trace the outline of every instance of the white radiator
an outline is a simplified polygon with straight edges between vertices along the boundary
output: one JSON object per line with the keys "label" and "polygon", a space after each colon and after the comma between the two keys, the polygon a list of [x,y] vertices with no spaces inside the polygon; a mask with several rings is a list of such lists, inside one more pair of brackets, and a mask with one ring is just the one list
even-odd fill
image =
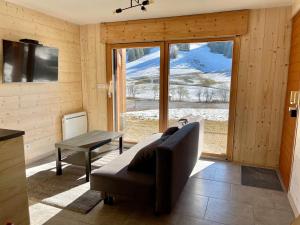
{"label": "white radiator", "polygon": [[78,136],[82,134],[87,133],[87,116],[86,112],[78,112],[80,113],[71,114],[63,116],[62,122],[63,140],[69,139],[73,137]]}

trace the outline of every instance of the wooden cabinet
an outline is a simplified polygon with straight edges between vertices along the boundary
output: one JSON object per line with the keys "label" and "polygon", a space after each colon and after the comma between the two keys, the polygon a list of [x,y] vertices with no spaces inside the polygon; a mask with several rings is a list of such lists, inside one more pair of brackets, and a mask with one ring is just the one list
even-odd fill
{"label": "wooden cabinet", "polygon": [[[0,224],[4,225],[9,222],[10,222],[16,225],[30,225],[29,218],[28,200],[26,184],[25,165],[23,138],[22,133],[15,133],[15,135],[9,137],[8,139],[1,135],[2,130],[0,128]],[[9,135],[13,134],[11,131]]]}

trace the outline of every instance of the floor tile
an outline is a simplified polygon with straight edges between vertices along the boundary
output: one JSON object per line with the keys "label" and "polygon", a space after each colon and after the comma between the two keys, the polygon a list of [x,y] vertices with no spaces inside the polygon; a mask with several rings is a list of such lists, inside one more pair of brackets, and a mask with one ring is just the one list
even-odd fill
{"label": "floor tile", "polygon": [[207,207],[208,199],[208,198],[203,196],[191,194],[182,193],[178,201],[177,202],[175,207],[173,211],[176,213],[183,214],[181,215],[191,216],[197,218],[203,218]]}
{"label": "floor tile", "polygon": [[247,186],[239,185],[232,185],[231,188],[232,192],[231,193],[231,200],[244,203],[250,204],[256,207],[260,206],[263,207],[275,208],[274,202],[272,201],[270,193],[266,192],[265,189],[256,188]]}
{"label": "floor tile", "polygon": [[238,165],[234,165],[230,166],[227,166],[229,167],[223,166],[222,168],[218,168],[218,166],[215,167],[217,167],[216,169],[215,178],[213,178],[217,181],[220,181],[235,184],[241,184],[241,167]]}
{"label": "floor tile", "polygon": [[231,188],[231,200],[239,202],[247,203],[252,205],[255,207],[262,207],[274,209],[279,209],[287,211],[291,211],[291,208],[286,193],[282,192],[264,189],[240,185],[232,185]]}
{"label": "floor tile", "polygon": [[236,164],[233,164],[225,162],[213,162],[205,160],[199,160],[198,163],[195,168],[198,169],[193,175],[192,177],[195,178],[206,179],[223,182],[237,184],[241,184],[241,166]]}
{"label": "floor tile", "polygon": [[230,201],[215,199],[210,198],[208,204],[207,210],[205,215],[205,219],[229,225],[229,224],[234,225],[254,225],[253,208],[250,204],[241,203]]}
{"label": "floor tile", "polygon": [[200,195],[208,197],[213,197],[223,199],[230,199],[231,185],[227,183],[208,180],[203,179],[191,178],[186,185],[185,189],[184,187],[184,192]]}
{"label": "floor tile", "polygon": [[142,215],[132,216],[125,221],[124,224],[125,225],[175,225],[179,224],[177,223],[179,219],[179,215],[175,214],[167,215],[156,216],[152,214],[153,215],[140,216]]}
{"label": "floor tile", "polygon": [[290,225],[294,218],[292,212],[285,211],[281,210],[272,209],[260,207],[256,207],[258,208],[254,208],[254,211],[255,225]]}
{"label": "floor tile", "polygon": [[200,219],[195,218],[191,217],[182,216],[182,218],[181,216],[176,224],[177,225],[224,225],[216,222]]}
{"label": "floor tile", "polygon": [[292,212],[293,211],[289,202],[288,197],[286,192],[274,191],[271,190],[271,197],[273,200],[275,205],[275,209],[279,209],[288,211]]}

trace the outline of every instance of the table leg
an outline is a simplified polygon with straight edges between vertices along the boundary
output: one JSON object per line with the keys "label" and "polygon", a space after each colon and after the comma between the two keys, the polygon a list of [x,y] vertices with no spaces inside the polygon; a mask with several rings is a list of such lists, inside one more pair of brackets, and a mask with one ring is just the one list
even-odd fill
{"label": "table leg", "polygon": [[91,171],[91,152],[89,151],[87,152],[85,152],[85,156],[86,172],[86,182],[89,182],[89,179]]}
{"label": "table leg", "polygon": [[62,175],[62,171],[61,158],[61,148],[57,148],[56,155],[56,175]]}
{"label": "table leg", "polygon": [[119,154],[122,154],[123,152],[123,137],[120,137],[119,140]]}

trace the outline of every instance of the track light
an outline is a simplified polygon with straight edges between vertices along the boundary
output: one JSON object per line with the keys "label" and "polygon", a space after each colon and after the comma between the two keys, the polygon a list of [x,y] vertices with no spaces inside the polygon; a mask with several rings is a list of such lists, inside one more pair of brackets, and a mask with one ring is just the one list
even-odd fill
{"label": "track light", "polygon": [[116,9],[114,13],[121,13],[123,10],[121,8],[117,8],[119,9]]}
{"label": "track light", "polygon": [[142,2],[142,4],[143,6],[148,5],[150,4],[149,0],[146,0]]}
{"label": "track light", "polygon": [[151,0],[142,0],[144,1],[138,0],[130,0],[130,6],[126,8],[119,8],[114,11],[114,13],[118,13],[117,14],[121,13],[125,10],[133,8],[140,6],[142,11],[147,11],[147,8],[145,6],[152,4],[155,1]]}

